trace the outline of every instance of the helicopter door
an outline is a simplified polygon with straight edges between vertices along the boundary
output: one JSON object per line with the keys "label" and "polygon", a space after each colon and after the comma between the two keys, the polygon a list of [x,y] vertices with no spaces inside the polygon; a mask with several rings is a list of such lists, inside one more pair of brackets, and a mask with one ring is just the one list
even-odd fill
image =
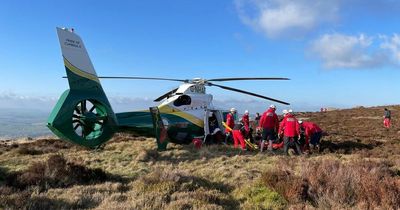
{"label": "helicopter door", "polygon": [[206,137],[210,132],[209,120],[210,116],[209,118],[211,112],[209,111],[211,110],[205,110],[204,119],[204,136]]}
{"label": "helicopter door", "polygon": [[[207,111],[209,112],[207,116],[209,116],[208,119],[208,124],[207,122],[209,133],[215,131],[213,130],[217,129],[217,128],[223,132],[222,126],[223,118],[222,113],[218,110],[211,110]],[[211,131],[212,130],[214,131]]]}

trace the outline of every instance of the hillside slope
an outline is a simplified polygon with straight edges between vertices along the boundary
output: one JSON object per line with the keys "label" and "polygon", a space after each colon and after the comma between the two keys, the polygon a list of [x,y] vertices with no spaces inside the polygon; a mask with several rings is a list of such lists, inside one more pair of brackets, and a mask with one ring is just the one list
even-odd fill
{"label": "hillside slope", "polygon": [[215,145],[196,150],[192,145],[169,145],[168,151],[157,153],[155,140],[118,134],[101,150],[89,150],[55,139],[40,139],[20,144],[0,143],[0,208],[55,209],[253,209],[302,209],[326,208],[347,209],[353,208],[364,209],[400,209],[400,143],[399,132],[400,106],[392,106],[393,126],[389,131],[382,127],[383,107],[338,110],[324,113],[299,113],[299,117],[318,123],[329,135],[324,137],[321,152],[305,156],[284,157],[279,151],[274,154],[235,150],[231,146]]}

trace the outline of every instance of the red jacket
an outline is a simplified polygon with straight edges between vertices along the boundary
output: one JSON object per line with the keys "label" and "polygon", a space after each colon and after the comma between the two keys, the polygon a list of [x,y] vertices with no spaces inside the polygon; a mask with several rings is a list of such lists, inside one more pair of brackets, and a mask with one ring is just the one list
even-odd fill
{"label": "red jacket", "polygon": [[259,125],[259,127],[261,127],[264,129],[273,129],[278,130],[279,126],[279,122],[278,117],[273,109],[269,108],[266,112],[265,111],[261,117]]}
{"label": "red jacket", "polygon": [[313,134],[318,132],[322,132],[322,130],[319,126],[314,123],[310,122],[303,122],[303,124],[302,125],[305,131],[305,134],[306,138],[310,138]]}
{"label": "red jacket", "polygon": [[299,135],[300,133],[300,126],[297,120],[293,115],[289,114],[287,114],[281,123],[281,127],[279,129],[279,133],[284,133],[284,136],[290,137],[294,137]]}
{"label": "red jacket", "polygon": [[[229,126],[232,130],[235,124],[234,121],[234,115],[233,117],[232,113],[228,113],[226,118],[226,122],[227,126]],[[226,132],[230,132],[229,129],[226,129]]]}
{"label": "red jacket", "polygon": [[250,127],[249,122],[249,116],[250,115],[246,114],[242,116],[242,121],[244,125],[246,132],[249,132],[249,125]]}

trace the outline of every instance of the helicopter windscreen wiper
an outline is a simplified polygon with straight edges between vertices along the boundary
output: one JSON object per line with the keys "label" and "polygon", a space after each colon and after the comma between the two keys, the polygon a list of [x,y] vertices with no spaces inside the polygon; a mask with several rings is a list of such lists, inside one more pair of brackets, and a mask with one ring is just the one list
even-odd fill
{"label": "helicopter windscreen wiper", "polygon": [[158,102],[164,99],[165,98],[166,98],[174,94],[178,89],[179,88],[176,88],[162,95],[156,99],[155,98],[154,102]]}

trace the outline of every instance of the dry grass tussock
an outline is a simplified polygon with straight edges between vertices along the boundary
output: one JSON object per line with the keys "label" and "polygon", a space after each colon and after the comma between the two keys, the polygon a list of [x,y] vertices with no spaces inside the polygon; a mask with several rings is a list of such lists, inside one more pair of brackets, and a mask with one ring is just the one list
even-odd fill
{"label": "dry grass tussock", "polygon": [[45,208],[57,206],[62,206],[63,202],[51,202],[51,199],[43,196],[32,196],[32,193],[39,193],[46,192],[50,189],[55,188],[66,188],[75,185],[85,185],[106,182],[104,181],[118,178],[109,175],[100,169],[91,169],[79,164],[80,163],[68,162],[62,155],[52,155],[46,161],[40,162],[35,162],[25,170],[16,172],[8,172],[3,169],[1,172],[3,185],[0,186],[0,207],[15,208],[32,208],[41,207]]}
{"label": "dry grass tussock", "polygon": [[396,209],[400,208],[400,184],[399,179],[387,163],[383,162],[361,161],[352,161],[347,163],[343,163],[337,160],[307,161],[299,160],[298,169],[280,163],[276,168],[269,170],[263,174],[262,179],[265,186],[275,191],[284,196],[287,201],[292,204],[300,203],[305,206],[310,206],[325,209],[348,209],[352,208],[363,209]]}
{"label": "dry grass tussock", "polygon": [[393,127],[389,130],[384,129],[379,118],[383,114],[382,107],[332,111],[325,113],[302,113],[301,116],[319,124],[329,135],[324,137],[321,152],[301,157],[284,157],[279,151],[274,154],[267,153],[245,152],[234,149],[230,146],[216,145],[208,146],[198,150],[192,145],[168,145],[168,151],[157,153],[155,140],[123,134],[118,134],[100,150],[88,150],[57,139],[45,139],[33,140],[18,144],[0,142],[0,208],[11,209],[303,209],[399,209],[400,159],[400,125],[397,120],[400,116],[400,107],[390,107],[394,116]]}
{"label": "dry grass tussock", "polygon": [[[177,170],[168,170],[160,168],[140,178],[129,184],[131,190],[125,193],[127,199],[123,206],[132,209],[234,209],[238,204],[229,193],[230,188],[221,183],[216,182],[212,182],[206,179],[192,175],[185,171]],[[98,208],[112,208],[112,206],[117,205],[121,206],[121,202],[117,200],[115,201],[106,201]]]}

